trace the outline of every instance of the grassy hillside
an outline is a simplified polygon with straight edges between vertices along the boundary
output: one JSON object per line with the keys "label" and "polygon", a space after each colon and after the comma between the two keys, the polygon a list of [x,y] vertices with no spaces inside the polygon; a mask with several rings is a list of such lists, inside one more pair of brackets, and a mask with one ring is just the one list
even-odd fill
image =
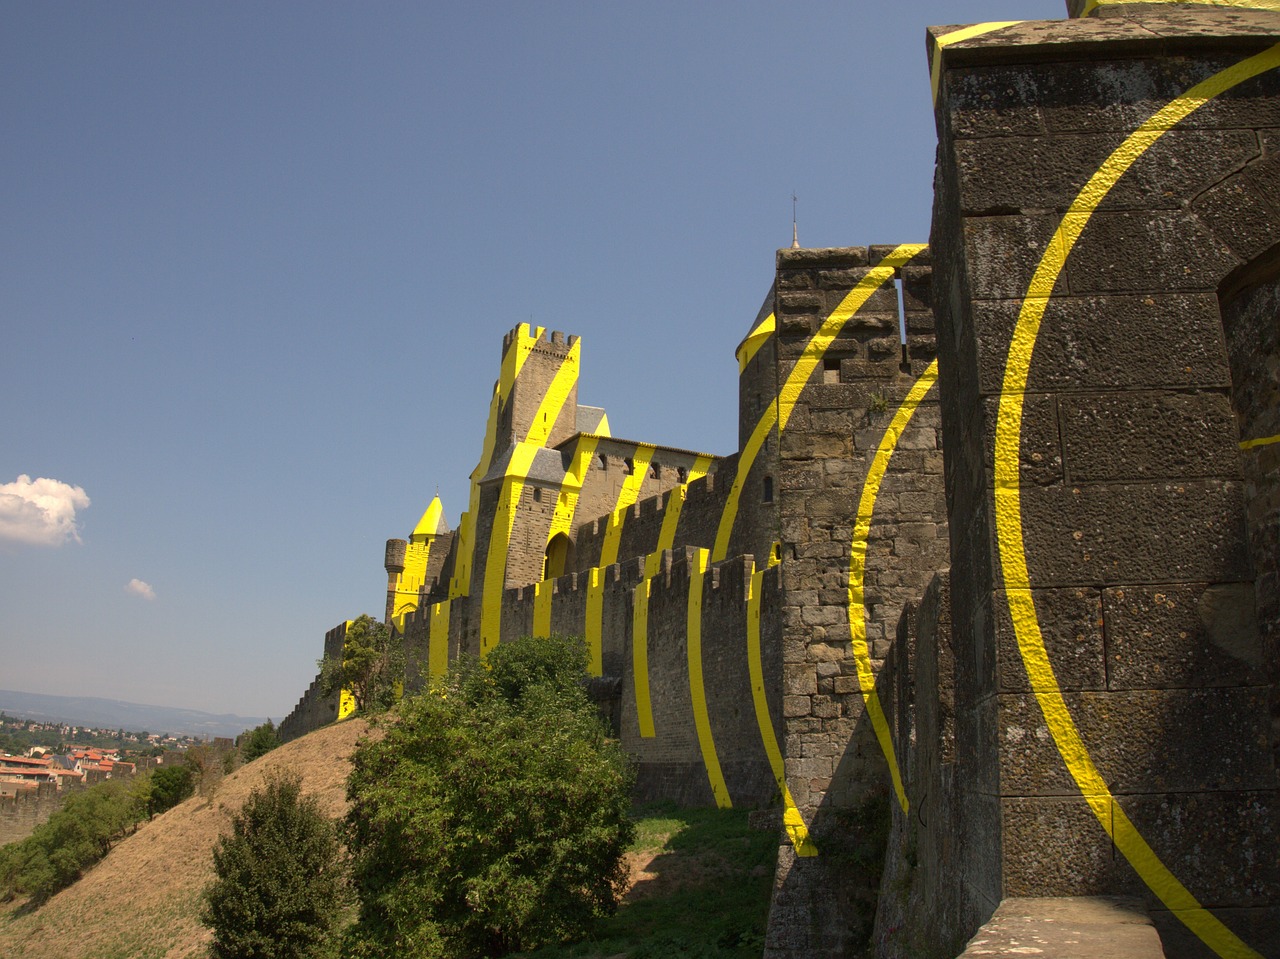
{"label": "grassy hillside", "polygon": [[[283,746],[221,780],[212,796],[197,796],[143,825],[81,879],[36,911],[26,912],[19,903],[0,905],[0,956],[11,959],[204,959],[209,935],[198,922],[201,891],[212,879],[212,849],[219,834],[229,829],[230,816],[270,771],[286,766],[302,775],[304,793],[316,795],[327,814],[337,817],[345,812],[345,784],[351,752],[367,724],[354,720],[328,727]],[[745,810],[681,810],[664,806],[639,810],[636,843],[627,855],[631,887],[617,915],[600,926],[589,941],[540,950],[535,959],[661,959],[675,955],[696,959],[745,959],[760,955],[777,846],[776,831],[749,828]]]}
{"label": "grassy hillside", "polygon": [[0,955],[24,959],[63,959],[69,955],[89,959],[180,959],[204,956],[208,934],[198,922],[200,892],[212,878],[211,852],[219,833],[229,829],[229,819],[269,771],[283,767],[295,770],[302,775],[304,793],[316,795],[326,812],[337,817],[345,812],[345,780],[349,770],[348,756],[367,727],[362,721],[354,720],[328,727],[285,745],[224,778],[211,796],[196,796],[139,828],[138,832],[119,843],[101,863],[38,910],[27,912],[15,903],[0,906]]}

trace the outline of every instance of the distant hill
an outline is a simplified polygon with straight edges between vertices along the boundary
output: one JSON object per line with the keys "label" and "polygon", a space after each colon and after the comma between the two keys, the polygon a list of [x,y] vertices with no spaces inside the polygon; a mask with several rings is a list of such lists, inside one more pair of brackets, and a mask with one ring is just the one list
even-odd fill
{"label": "distant hill", "polygon": [[204,737],[233,737],[266,721],[266,717],[243,717],[232,714],[214,714],[188,709],[145,705],[92,697],[70,697],[0,690],[0,709],[9,715],[37,721],[69,723],[73,725]]}
{"label": "distant hill", "polygon": [[323,728],[274,750],[222,779],[210,795],[197,795],[140,827],[136,833],[119,842],[105,859],[39,909],[27,913],[18,902],[0,904],[0,955],[25,959],[63,959],[70,954],[85,959],[197,959],[207,955],[209,933],[198,923],[201,890],[213,879],[212,850],[219,834],[229,829],[230,815],[239,809],[251,791],[275,770],[287,769],[302,776],[303,793],[316,796],[324,813],[335,818],[346,812],[345,781],[350,769],[349,757],[359,737],[368,730],[364,720],[354,719]]}

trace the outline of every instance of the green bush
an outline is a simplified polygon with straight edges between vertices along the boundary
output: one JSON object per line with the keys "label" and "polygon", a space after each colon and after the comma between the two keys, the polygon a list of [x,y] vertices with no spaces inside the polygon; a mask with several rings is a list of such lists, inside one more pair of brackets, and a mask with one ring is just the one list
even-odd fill
{"label": "green bush", "polygon": [[353,879],[360,902],[359,919],[347,935],[347,951],[356,956],[493,957],[582,935],[597,918],[613,913],[624,876],[622,857],[634,833],[628,814],[631,775],[622,752],[608,740],[584,689],[586,654],[577,641],[526,639],[496,647],[485,665],[463,661],[442,684],[403,702],[380,741],[364,740],[356,751],[348,787],[347,846],[352,851]]}
{"label": "green bush", "polygon": [[268,721],[242,734],[238,741],[240,752],[240,758],[243,763],[250,762],[278,747],[281,743],[277,730],[272,721]]}
{"label": "green bush", "polygon": [[19,895],[27,895],[37,902],[43,901],[74,882],[89,868],[109,852],[114,842],[125,835],[144,815],[144,791],[135,784],[113,779],[70,794],[61,806],[25,840],[5,847],[0,855],[0,899],[10,899]]}
{"label": "green bush", "polygon": [[194,793],[195,784],[192,769],[185,765],[159,767],[151,774],[146,806],[148,815],[153,816],[160,814],[188,798]]}
{"label": "green bush", "polygon": [[214,959],[301,959],[316,955],[330,941],[341,914],[343,885],[336,825],[321,813],[314,797],[302,797],[299,778],[283,774],[252,791],[240,811],[232,817],[232,833],[221,837],[213,855],[216,880],[206,891],[201,921],[215,933],[210,952]]}

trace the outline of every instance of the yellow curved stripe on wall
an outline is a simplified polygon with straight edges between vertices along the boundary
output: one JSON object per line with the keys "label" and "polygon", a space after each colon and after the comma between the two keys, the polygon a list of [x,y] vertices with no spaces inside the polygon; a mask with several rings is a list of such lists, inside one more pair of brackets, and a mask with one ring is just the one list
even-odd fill
{"label": "yellow curved stripe on wall", "polygon": [[752,572],[747,614],[747,654],[754,710],[762,741],[784,805],[784,824],[797,855],[803,857],[817,856],[818,850],[808,833],[807,828],[787,785],[785,767],[768,708],[762,664],[761,637],[761,595],[764,570]]}
{"label": "yellow curved stripe on wall", "polygon": [[448,645],[450,610],[451,601],[447,599],[432,605],[428,644],[428,673],[431,680],[439,679],[445,675],[448,668]]}
{"label": "yellow curved stripe on wall", "polygon": [[687,485],[705,476],[713,457],[700,453],[689,471],[686,482],[672,489],[666,503],[663,522],[655,551],[646,556],[642,582],[634,589],[633,606],[633,674],[639,731],[642,738],[650,738],[656,735],[652,710],[647,653],[647,630],[650,581],[660,571],[662,554],[673,545],[686,496]]}
{"label": "yellow curved stripe on wall", "polygon": [[779,433],[784,429],[803,389],[831,343],[847,323],[883,283],[893,279],[896,269],[928,247],[923,244],[904,244],[897,247],[863,277],[824,321],[818,331],[806,344],[803,354],[793,367],[780,391],[778,401],[765,410],[744,447],[739,459],[738,468],[720,519],[712,555],[712,562],[720,562],[726,557],[731,533],[738,511],[741,491],[757,455],[776,422]]}
{"label": "yellow curved stripe on wall", "polygon": [[554,580],[546,579],[534,585],[534,610],[532,632],[534,638],[549,638],[551,634],[551,624],[552,598],[554,590]]}
{"label": "yellow curved stripe on wall", "polygon": [[342,689],[340,692],[337,719],[342,720],[353,714],[356,710],[356,702],[354,697],[348,689]]}
{"label": "yellow curved stripe on wall", "polygon": [[908,811],[908,802],[888,723],[877,694],[866,630],[864,596],[866,554],[876,497],[899,438],[905,430],[913,414],[937,378],[937,363],[935,359],[917,380],[896,412],[880,442],[864,481],[856,516],[851,545],[848,593],[849,597],[848,618],[859,685],[874,732],[887,762],[896,796],[903,812]]}
{"label": "yellow curved stripe on wall", "polygon": [[515,518],[525,481],[538,451],[544,448],[544,443],[577,381],[580,339],[562,360],[550,385],[540,401],[538,409],[523,441],[516,444],[507,468],[491,533],[486,562],[480,633],[481,657],[485,656],[500,641],[501,627],[502,593],[505,586],[507,560]]}
{"label": "yellow curved stripe on wall", "polygon": [[494,517],[488,554],[486,558],[481,614],[480,643],[480,654],[482,658],[500,641],[501,613],[509,546],[518,506],[525,480],[540,447],[520,442],[514,448],[504,477]]}
{"label": "yellow curved stripe on wall", "polygon": [[569,395],[578,382],[580,363],[580,349],[581,339],[575,341],[566,357],[561,363],[553,380],[542,398],[526,437],[526,441],[541,446],[545,445],[550,433],[561,413]]}
{"label": "yellow curved stripe on wall", "polygon": [[717,806],[721,808],[730,808],[732,804],[719,762],[710,724],[702,666],[701,641],[702,597],[705,574],[708,563],[708,550],[697,549],[690,570],[687,622],[687,647],[689,680],[695,725],[700,751]]}
{"label": "yellow curved stripe on wall", "polygon": [[602,633],[604,569],[616,562],[627,511],[635,502],[646,475],[655,448],[649,444],[637,444],[632,461],[632,471],[624,481],[613,510],[610,515],[597,566],[592,571],[588,592],[584,633],[588,651],[590,676],[600,676],[603,670],[602,653]]}
{"label": "yellow curved stripe on wall", "polygon": [[500,386],[495,383],[486,425],[486,433],[480,461],[471,474],[468,507],[464,512],[459,523],[454,573],[451,579],[449,593],[450,598],[469,596],[471,569],[474,553],[476,520],[478,515],[480,494],[479,481],[489,469],[496,440],[497,425],[501,402]]}
{"label": "yellow curved stripe on wall", "polygon": [[1262,959],[1191,894],[1158,857],[1111,794],[1067,708],[1044,643],[1031,590],[1021,518],[1019,456],[1024,397],[1034,348],[1052,291],[1070,253],[1098,206],[1126,171],[1161,136],[1214,97],[1261,73],[1280,67],[1280,43],[1201,82],[1156,112],[1117,148],[1087,182],[1067,212],[1036,269],[1010,342],[997,417],[995,453],[995,518],[1000,564],[1019,650],[1037,700],[1057,749],[1089,806],[1116,847],[1161,902],[1220,957]]}
{"label": "yellow curved stripe on wall", "polygon": [[771,313],[752,330],[737,352],[740,374],[745,371],[746,367],[775,331],[776,327],[775,315]]}
{"label": "yellow curved stripe on wall", "polygon": [[645,576],[633,590],[633,678],[636,702],[638,730],[641,738],[652,738],[656,736],[649,680],[649,671],[647,651],[647,628],[651,577]]}
{"label": "yellow curved stripe on wall", "polygon": [[1264,437],[1240,441],[1239,445],[1240,449],[1245,451],[1264,446],[1280,443],[1280,435],[1273,435],[1275,436]]}
{"label": "yellow curved stripe on wall", "polygon": [[470,583],[475,546],[475,533],[480,497],[479,481],[488,471],[495,451],[497,426],[501,408],[508,400],[516,379],[536,344],[545,332],[544,328],[531,329],[529,324],[520,324],[515,331],[516,335],[504,352],[499,379],[493,390],[481,458],[471,475],[468,509],[464,512],[459,525],[454,575],[450,584],[450,599],[470,594]]}
{"label": "yellow curved stripe on wall", "polygon": [[[572,535],[574,518],[583,483],[598,444],[600,436],[588,434],[579,434],[572,458],[561,484],[547,538],[547,546],[557,534]],[[535,587],[535,600],[533,633],[535,637],[545,638],[550,636],[554,576],[549,576]],[[570,571],[560,570],[561,575]]]}

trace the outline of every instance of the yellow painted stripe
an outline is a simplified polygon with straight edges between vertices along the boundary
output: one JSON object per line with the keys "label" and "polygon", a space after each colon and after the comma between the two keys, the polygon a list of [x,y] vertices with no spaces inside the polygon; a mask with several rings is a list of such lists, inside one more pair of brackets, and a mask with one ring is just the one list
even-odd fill
{"label": "yellow painted stripe", "polygon": [[936,104],[939,93],[941,74],[942,50],[945,46],[991,32],[1006,27],[1018,24],[1025,21],[1001,21],[976,24],[936,37],[931,65],[931,86],[933,102]]}
{"label": "yellow painted stripe", "polygon": [[577,504],[585,478],[599,441],[599,436],[580,433],[570,465],[562,482],[548,536],[548,545],[553,537],[560,532],[571,536],[573,532],[573,523]]}
{"label": "yellow painted stripe", "polygon": [[474,553],[476,530],[476,519],[478,514],[480,493],[479,480],[488,471],[496,438],[497,423],[501,404],[500,388],[496,383],[492,395],[486,427],[486,433],[480,461],[471,474],[468,508],[463,514],[459,523],[457,548],[454,572],[450,582],[449,596],[453,598],[469,595],[471,570]]}
{"label": "yellow painted stripe", "polygon": [[500,641],[502,599],[504,590],[508,552],[517,509],[528,472],[540,447],[525,443],[520,443],[515,446],[504,477],[494,517],[488,554],[486,559],[480,633],[480,654],[482,658]]}
{"label": "yellow painted stripe", "polygon": [[917,380],[896,412],[881,440],[864,481],[853,531],[849,564],[848,615],[853,651],[861,693],[876,736],[888,764],[894,789],[903,812],[908,811],[908,802],[888,723],[878,697],[867,639],[865,600],[865,560],[876,497],[899,438],[905,430],[920,403],[937,378],[937,363],[935,359]]}
{"label": "yellow painted stripe", "polygon": [[[354,713],[356,708],[355,699],[349,689],[343,688],[339,692],[339,699],[337,713],[337,720],[344,719]],[[353,621],[348,620],[344,622],[344,648],[341,654],[345,662],[345,643],[346,631],[350,629]]]}
{"label": "yellow painted stripe", "polygon": [[655,448],[649,444],[637,444],[632,460],[632,472],[625,479],[609,519],[597,566],[592,571],[588,592],[585,628],[585,639],[588,649],[589,671],[592,676],[602,675],[602,634],[604,569],[616,562],[627,510],[634,504],[647,473],[650,461]]}
{"label": "yellow painted stripe", "polygon": [[803,857],[817,856],[818,849],[810,837],[802,816],[789,791],[785,773],[785,767],[768,708],[762,664],[761,637],[761,595],[764,570],[752,572],[747,614],[747,651],[754,710],[762,741],[784,805],[784,824],[797,855]]}
{"label": "yellow painted stripe", "polygon": [[480,636],[481,656],[485,656],[499,642],[501,630],[501,596],[505,587],[507,558],[517,509],[530,468],[577,381],[579,340],[575,342],[569,353],[561,362],[553,381],[544,395],[523,442],[517,443],[507,468],[492,529],[486,562]]}
{"label": "yellow painted stripe", "polygon": [[544,445],[572,390],[577,385],[580,365],[580,349],[581,339],[575,341],[566,357],[561,363],[553,380],[543,397],[535,414],[527,436],[526,441],[540,446]]}
{"label": "yellow painted stripe", "polygon": [[706,475],[713,458],[705,454],[699,454],[689,472],[686,483],[672,489],[668,498],[656,550],[646,557],[643,579],[634,590],[633,615],[633,673],[638,723],[641,737],[648,738],[656,735],[653,717],[649,680],[647,649],[648,604],[650,594],[649,581],[660,571],[662,552],[672,548],[686,496],[687,483],[694,482]]}
{"label": "yellow painted stripe", "polygon": [[447,599],[432,605],[428,645],[428,676],[433,680],[443,677],[448,670],[448,646],[449,624],[451,601]]}
{"label": "yellow painted stripe", "polygon": [[476,524],[480,498],[479,480],[488,472],[495,450],[498,419],[503,405],[508,401],[516,379],[536,344],[542,337],[545,328],[532,328],[527,324],[519,324],[503,356],[499,380],[493,390],[481,458],[471,475],[468,507],[460,521],[454,575],[451,580],[449,594],[451,598],[469,595],[475,544]]}
{"label": "yellow painted stripe", "polygon": [[[599,440],[598,436],[587,434],[579,434],[570,463],[562,480],[547,538],[548,545],[557,534],[572,535],[574,516],[586,473],[589,468]],[[551,630],[551,618],[554,589],[553,576],[535,586],[534,637],[549,637]],[[562,574],[571,571],[561,570]]]}
{"label": "yellow painted stripe", "polygon": [[883,283],[893,278],[896,269],[926,248],[924,244],[905,244],[898,247],[863,277],[824,321],[819,330],[807,343],[802,355],[791,370],[780,392],[777,403],[771,404],[758,421],[739,458],[738,469],[721,515],[712,555],[712,562],[720,562],[726,557],[731,533],[736,518],[742,488],[757,455],[776,423],[779,432],[784,429],[804,387],[830,345],[846,324]]}
{"label": "yellow painted stripe", "polygon": [[1241,441],[1238,446],[1243,450],[1249,450],[1255,448],[1274,444],[1280,442],[1280,435],[1265,437]]}
{"label": "yellow painted stripe", "polygon": [[717,807],[730,808],[732,804],[719,762],[711,729],[703,675],[701,645],[702,597],[706,569],[708,564],[708,550],[697,549],[690,570],[687,624],[687,647],[689,680],[696,732],[702,757]]}
{"label": "yellow painted stripe", "polygon": [[[1140,0],[1143,4],[1160,3],[1177,3],[1181,4],[1192,3],[1200,5],[1280,11],[1280,0]],[[1127,3],[1134,3],[1136,0],[1088,0],[1080,16],[1088,16],[1096,9],[1103,6],[1112,6]]]}
{"label": "yellow painted stripe", "polygon": [[774,333],[776,329],[775,315],[771,313],[754,328],[739,348],[737,356],[739,363],[740,374],[745,371],[746,367],[756,354]]}
{"label": "yellow painted stripe", "polygon": [[554,580],[548,579],[535,584],[534,612],[532,632],[535,638],[548,638],[551,634],[552,597],[554,590]]}
{"label": "yellow painted stripe", "polygon": [[1023,405],[1033,351],[1052,290],[1070,253],[1095,210],[1124,173],[1162,135],[1214,97],[1261,73],[1280,67],[1280,43],[1201,82],[1156,112],[1115,150],[1089,180],[1070,207],[1038,265],[1011,339],[998,410],[994,467],[996,529],[1002,573],[1021,656],[1050,733],[1081,793],[1117,848],[1160,901],[1219,956],[1261,958],[1200,903],[1165,866],[1115,800],[1093,762],[1062,696],[1040,629],[1031,590],[1021,519],[1019,460]]}
{"label": "yellow painted stripe", "polygon": [[505,404],[524,365],[536,345],[543,338],[545,327],[532,327],[526,323],[520,323],[515,331],[515,337],[504,354],[500,373],[499,386],[501,402]]}
{"label": "yellow painted stripe", "polygon": [[647,649],[647,636],[648,614],[651,579],[646,575],[633,591],[633,678],[636,701],[639,734],[643,738],[652,738],[656,736],[650,689]]}
{"label": "yellow painted stripe", "polygon": [[356,710],[356,702],[354,697],[348,689],[342,689],[340,692],[337,720],[342,720],[353,714]]}

